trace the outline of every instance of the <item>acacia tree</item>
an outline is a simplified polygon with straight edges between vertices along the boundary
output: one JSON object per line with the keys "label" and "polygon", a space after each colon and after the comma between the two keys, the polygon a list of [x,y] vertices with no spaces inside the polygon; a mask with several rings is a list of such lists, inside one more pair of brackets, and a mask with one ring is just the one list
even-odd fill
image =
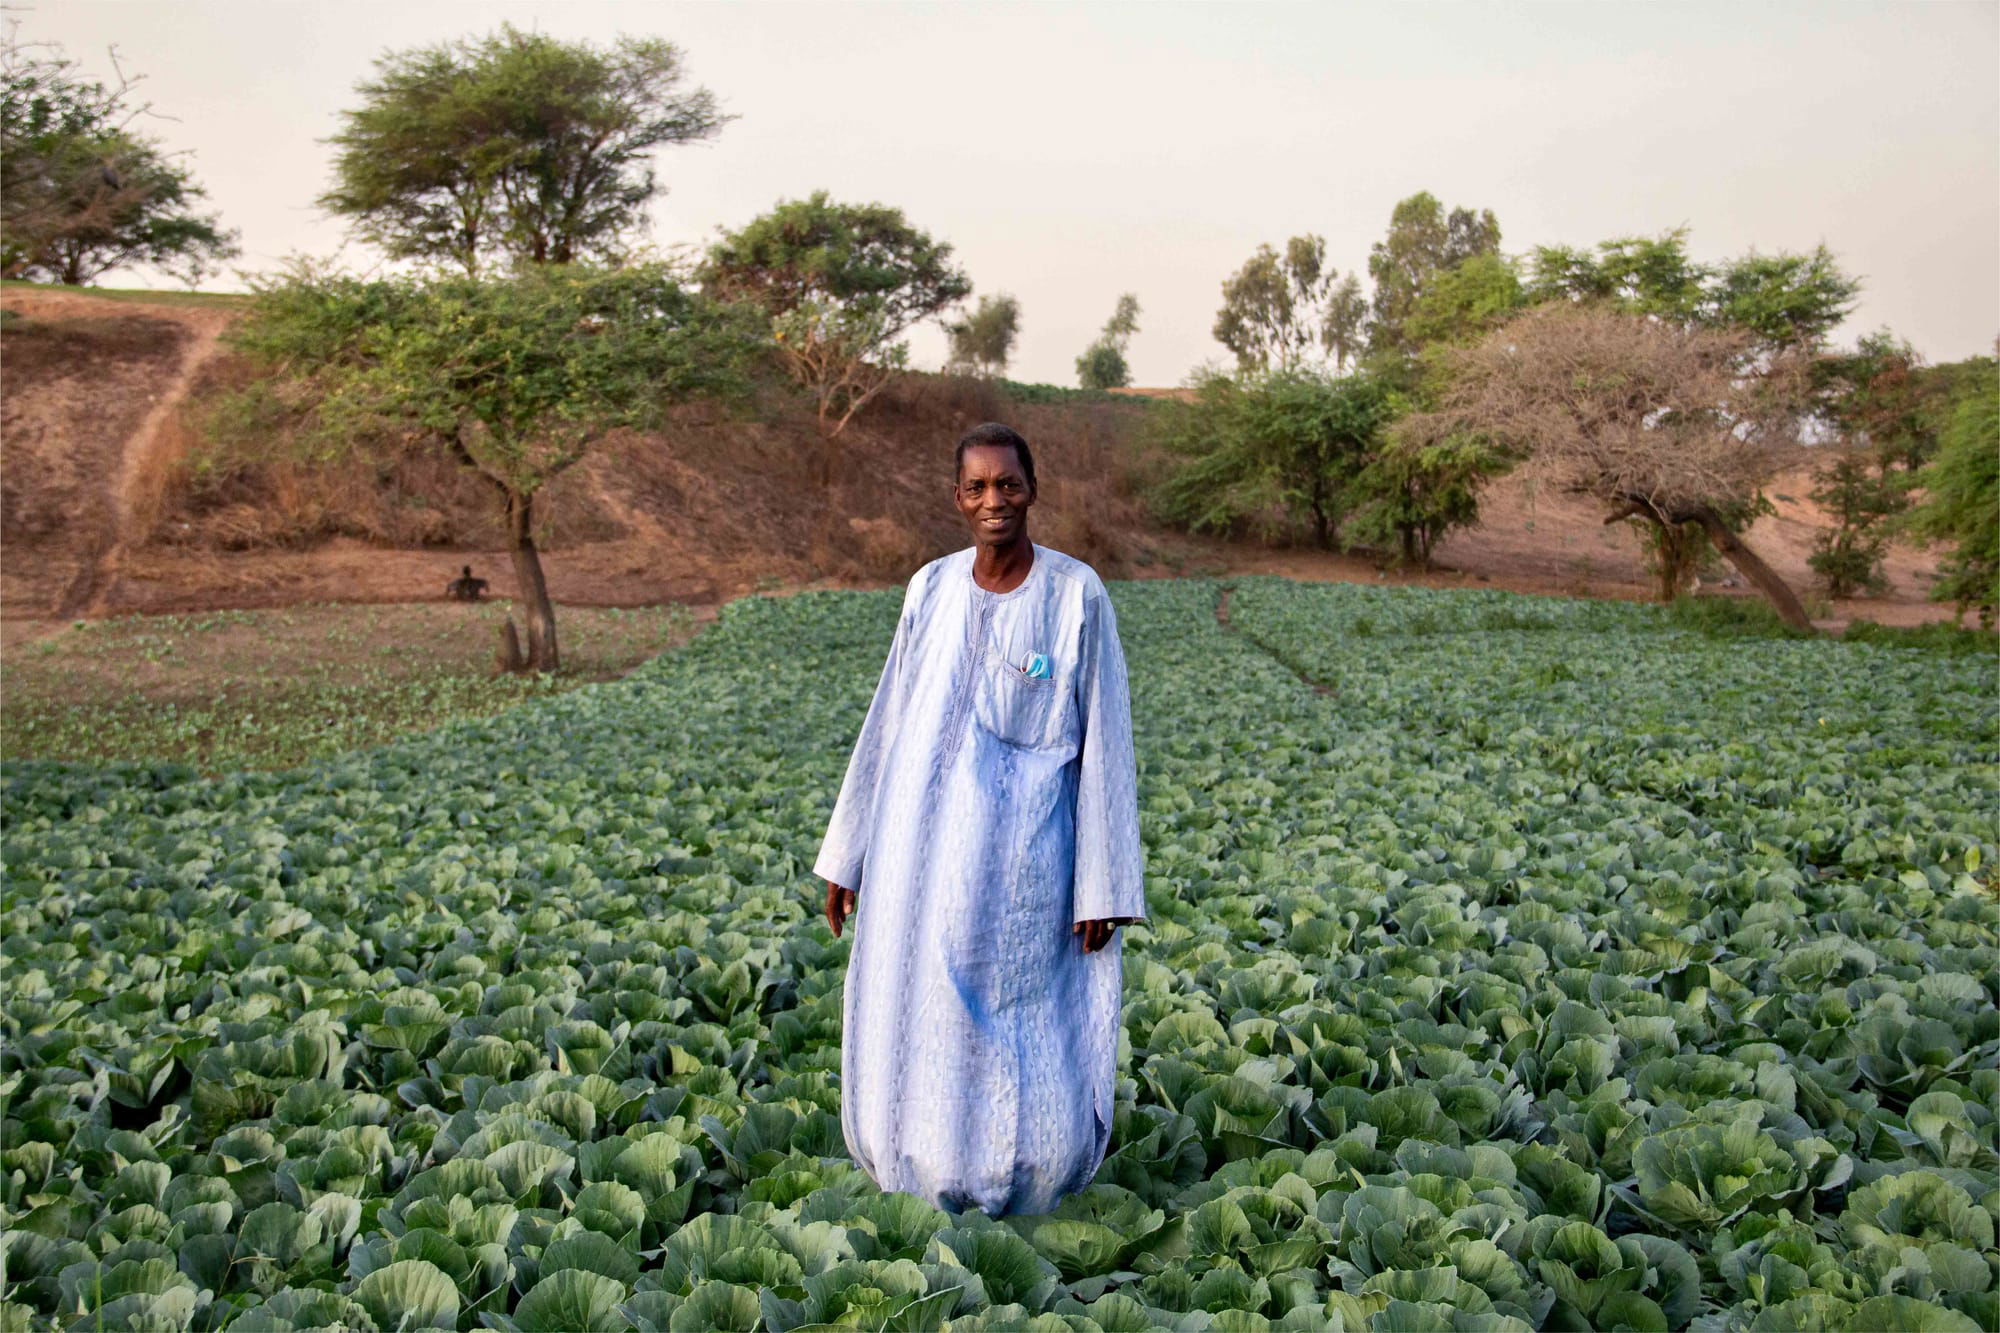
{"label": "acacia tree", "polygon": [[497,34],[386,54],[377,60],[375,77],[356,86],[363,104],[343,114],[343,128],[334,136],[336,184],[318,202],[392,257],[448,263],[474,277],[494,257],[539,264],[615,258],[652,199],[663,192],[649,160],[655,148],[713,138],[728,120],[706,88],[685,89],[681,50],[660,39],[620,37],[608,48],[505,26]]}
{"label": "acacia tree", "polygon": [[1102,390],[1127,387],[1132,377],[1124,351],[1137,331],[1140,307],[1135,294],[1125,293],[1120,296],[1113,313],[1098,336],[1075,361],[1081,388]]}
{"label": "acacia tree", "polygon": [[221,229],[217,215],[195,209],[205,193],[187,168],[135,126],[151,108],[131,100],[135,79],[119,71],[113,84],[80,77],[76,63],[52,46],[22,43],[11,21],[0,36],[0,277],[50,280],[78,286],[118,268],[147,264],[194,284],[217,263],[239,253],[235,232]]}
{"label": "acacia tree", "polygon": [[[1783,366],[1789,376],[1803,357],[1813,356],[1850,308],[1860,283],[1843,273],[1824,246],[1807,255],[1751,253],[1715,266],[1699,264],[1687,254],[1685,227],[1650,237],[1625,237],[1603,242],[1592,250],[1547,245],[1533,251],[1527,294],[1532,301],[1608,308],[1652,317],[1685,328],[1733,329],[1747,338],[1739,370],[1754,377],[1768,366]],[[1709,547],[1708,533],[1698,524],[1663,525],[1644,523],[1648,555],[1666,596],[1678,595]],[[1824,363],[1815,372],[1820,389],[1797,405],[1801,416],[1831,417],[1829,381]],[[1770,508],[1759,492],[1747,498],[1736,511],[1720,510],[1730,527],[1740,527]],[[1838,493],[1865,510],[1875,503],[1863,487],[1848,486]]]}
{"label": "acacia tree", "polygon": [[1808,630],[1811,624],[1793,591],[1734,530],[1772,476],[1802,459],[1798,422],[1809,392],[1802,356],[1767,357],[1757,372],[1745,369],[1755,352],[1755,337],[1746,330],[1695,328],[1597,306],[1543,306],[1524,313],[1471,347],[1452,353],[1452,378],[1434,410],[1409,417],[1400,426],[1406,440],[1421,446],[1467,430],[1481,434],[1562,489],[1597,497],[1610,508],[1606,523],[1631,517],[1671,531],[1691,522],[1766,596],[1789,625]]}
{"label": "acacia tree", "polygon": [[[900,336],[918,322],[936,316],[968,295],[972,284],[950,261],[951,248],[910,225],[900,210],[879,204],[841,205],[820,190],[804,200],[786,201],[713,245],[699,272],[704,290],[724,300],[753,303],[765,313],[778,354],[794,379],[814,396],[821,435],[830,443],[907,361],[908,349]],[[823,453],[823,472],[831,478],[831,452]]]}
{"label": "acacia tree", "polygon": [[560,666],[555,620],[533,535],[533,505],[538,492],[616,428],[651,425],[677,400],[739,391],[754,334],[739,312],[720,309],[685,288],[659,264],[606,270],[572,266],[532,267],[508,279],[398,278],[367,281],[300,268],[257,286],[249,312],[226,335],[235,347],[278,374],[257,391],[274,394],[307,439],[334,453],[391,434],[413,449],[434,451],[485,479],[505,513],[511,556],[524,604],[527,668],[551,672]]}
{"label": "acacia tree", "polygon": [[1019,329],[1019,301],[1005,293],[994,296],[982,296],[971,314],[945,326],[950,342],[949,371],[965,370],[980,374],[994,374],[1004,371]]}
{"label": "acacia tree", "polygon": [[1222,285],[1223,303],[1212,330],[1213,337],[1234,354],[1240,371],[1288,368],[1318,354],[1328,355],[1337,370],[1358,355],[1366,304],[1353,274],[1344,277],[1326,263],[1324,237],[1308,234],[1290,238],[1282,256],[1266,243]]}

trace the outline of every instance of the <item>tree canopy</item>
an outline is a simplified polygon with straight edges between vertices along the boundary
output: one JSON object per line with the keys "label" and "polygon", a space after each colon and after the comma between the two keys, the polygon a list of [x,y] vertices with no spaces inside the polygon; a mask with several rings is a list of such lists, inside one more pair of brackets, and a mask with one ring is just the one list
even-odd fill
{"label": "tree canopy", "polygon": [[1602,242],[1593,250],[1558,245],[1535,247],[1531,254],[1527,298],[1536,303],[1559,301],[1606,303],[1624,311],[1660,316],[1684,323],[1699,320],[1707,303],[1707,270],[1692,260],[1686,249],[1687,228],[1670,229],[1657,237],[1622,237]]}
{"label": "tree canopy", "polygon": [[1434,402],[1450,372],[1449,350],[1474,343],[1520,312],[1529,302],[1516,262],[1503,254],[1489,253],[1474,256],[1429,277],[1405,323],[1405,337],[1415,355],[1392,350],[1371,354],[1366,364],[1403,390],[1420,407]]}
{"label": "tree canopy", "polygon": [[346,112],[336,136],[335,185],[320,198],[321,207],[351,220],[357,233],[393,257],[451,264],[471,276],[497,257],[520,263],[563,263],[619,257],[651,201],[663,192],[649,159],[655,148],[713,138],[729,119],[706,88],[686,89],[682,52],[664,39],[621,37],[607,47],[504,26],[495,34],[384,54],[373,78],[358,85],[362,105]]}
{"label": "tree canopy", "polygon": [[1817,350],[1852,309],[1861,283],[1843,272],[1831,252],[1822,244],[1806,255],[1783,252],[1764,256],[1754,251],[1723,264],[1715,275],[1711,289],[1709,317],[1713,324],[1750,330],[1767,352]]}
{"label": "tree canopy", "polygon": [[1873,452],[1884,465],[1910,469],[1918,467],[1934,453],[1940,420],[1934,401],[1948,386],[1936,377],[1926,375],[1923,360],[1914,347],[1885,328],[1861,336],[1852,351],[1822,356],[1814,367],[1822,392],[1823,412],[1849,443]]}
{"label": "tree canopy", "polygon": [[823,189],[802,200],[783,200],[772,210],[714,244],[700,272],[704,286],[725,299],[751,299],[776,317],[813,303],[880,314],[885,338],[896,338],[917,322],[933,317],[971,294],[970,279],[951,262],[952,247],[911,226],[900,209],[876,203],[844,204],[832,201]]}
{"label": "tree canopy", "polygon": [[773,340],[789,372],[815,397],[822,434],[832,440],[908,359],[901,335],[919,321],[935,317],[970,294],[970,279],[951,262],[952,248],[909,224],[900,209],[880,204],[841,204],[819,190],[804,200],[786,200],[712,246],[699,271],[704,290],[722,300],[747,302],[761,308],[770,321]]}
{"label": "tree canopy", "polygon": [[1713,266],[1699,264],[1687,254],[1687,228],[1674,228],[1655,237],[1620,237],[1600,243],[1593,251],[1564,246],[1540,246],[1532,252],[1527,295],[1532,302],[1596,303],[1687,324],[1743,329],[1754,336],[1753,353],[1818,349],[1851,309],[1860,281],[1843,272],[1834,256],[1822,244],[1809,254],[1752,252]]}
{"label": "tree canopy", "polygon": [[136,125],[150,108],[131,99],[132,80],[120,74],[115,84],[85,78],[58,47],[22,43],[11,23],[0,37],[0,275],[81,285],[119,268],[146,265],[192,283],[238,252],[235,232],[222,229],[218,216],[197,209],[206,194],[185,165]]}

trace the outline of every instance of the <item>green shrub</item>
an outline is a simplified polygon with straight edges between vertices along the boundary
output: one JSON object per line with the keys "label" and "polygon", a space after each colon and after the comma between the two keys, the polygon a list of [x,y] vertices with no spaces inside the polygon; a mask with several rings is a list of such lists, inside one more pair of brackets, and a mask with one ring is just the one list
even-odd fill
{"label": "green shrub", "polygon": [[1675,626],[1716,638],[1745,637],[1803,638],[1813,636],[1786,625],[1767,600],[1759,598],[1716,597],[1682,597],[1662,607],[1663,614]]}
{"label": "green shrub", "polygon": [[2000,655],[2000,634],[1945,622],[1937,622],[1914,626],[1890,626],[1864,620],[1851,622],[1841,637],[1845,642],[1860,642],[1962,655],[1977,654]]}
{"label": "green shrub", "polygon": [[1939,570],[1942,576],[1930,593],[1932,600],[1954,602],[1961,611],[1977,607],[1982,625],[1991,627],[2000,608],[2000,403],[1989,380],[1959,403],[1945,428],[1937,457],[1917,474],[1918,483],[1926,489],[1927,498],[1907,515],[1907,528],[1922,539],[1946,542],[1953,548]]}

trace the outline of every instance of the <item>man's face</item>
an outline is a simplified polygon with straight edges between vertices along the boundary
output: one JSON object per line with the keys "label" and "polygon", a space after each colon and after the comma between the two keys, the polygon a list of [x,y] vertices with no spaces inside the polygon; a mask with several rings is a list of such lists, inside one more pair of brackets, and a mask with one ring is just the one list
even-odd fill
{"label": "man's face", "polygon": [[976,544],[992,546],[1011,544],[1024,530],[1026,515],[1035,498],[1022,470],[1015,449],[1004,445],[978,445],[965,450],[953,496],[972,530]]}

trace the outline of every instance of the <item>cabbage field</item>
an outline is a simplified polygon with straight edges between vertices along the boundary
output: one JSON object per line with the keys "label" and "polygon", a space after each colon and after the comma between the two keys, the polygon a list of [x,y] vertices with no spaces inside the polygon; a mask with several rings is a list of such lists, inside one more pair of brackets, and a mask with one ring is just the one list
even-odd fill
{"label": "cabbage field", "polygon": [[897,591],[738,600],[707,633],[626,678],[299,770],[204,779],[183,766],[10,764],[4,769],[0,1327],[149,1329],[1043,1329],[1056,1330],[1991,1329],[1999,1325],[2000,906],[1991,882],[2000,794],[1991,654],[1695,633],[1646,606],[1244,579],[1113,584],[1133,685],[1151,921],[1127,931],[1121,1080],[1112,1149],[1096,1182],[1046,1218],[953,1217],[876,1189],[845,1157],[836,1112],[843,958],[808,870],[896,620]]}

